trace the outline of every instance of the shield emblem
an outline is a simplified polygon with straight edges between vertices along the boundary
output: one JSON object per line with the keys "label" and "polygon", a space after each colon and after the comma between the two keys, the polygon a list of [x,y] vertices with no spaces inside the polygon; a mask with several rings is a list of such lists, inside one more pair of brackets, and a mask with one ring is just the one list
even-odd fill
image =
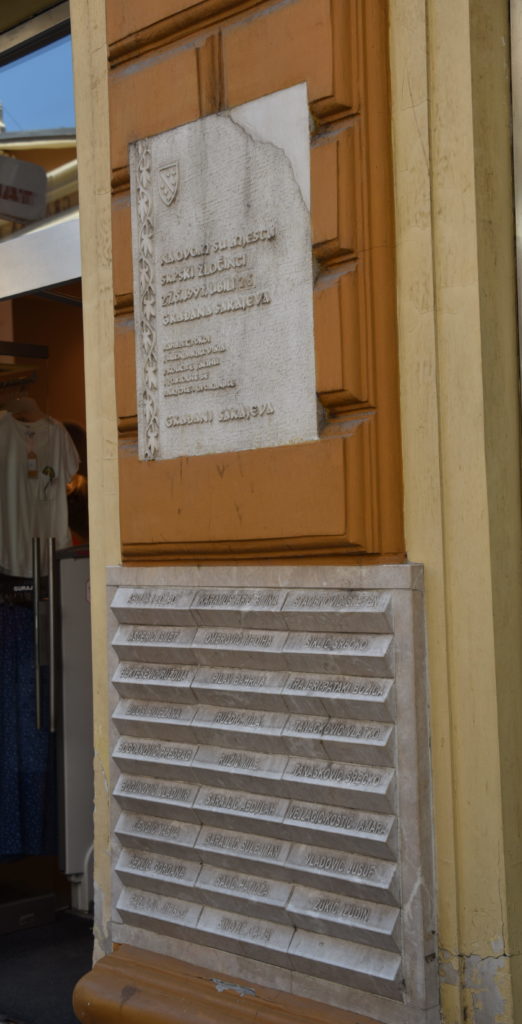
{"label": "shield emblem", "polygon": [[179,162],[176,161],[171,164],[159,169],[159,187],[160,197],[166,206],[170,206],[174,201],[178,192],[179,176]]}

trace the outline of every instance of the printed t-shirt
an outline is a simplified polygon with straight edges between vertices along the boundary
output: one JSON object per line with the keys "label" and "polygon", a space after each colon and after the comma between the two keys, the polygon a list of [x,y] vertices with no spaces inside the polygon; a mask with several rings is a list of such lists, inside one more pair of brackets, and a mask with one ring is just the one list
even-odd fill
{"label": "printed t-shirt", "polygon": [[66,486],[79,467],[79,455],[64,425],[48,416],[34,422],[26,422],[15,419],[10,413],[4,412],[0,417],[0,571],[10,575],[28,577],[32,575],[32,537],[41,538],[41,571],[48,572],[47,539],[54,536],[57,549],[70,546],[71,540],[68,522]]}

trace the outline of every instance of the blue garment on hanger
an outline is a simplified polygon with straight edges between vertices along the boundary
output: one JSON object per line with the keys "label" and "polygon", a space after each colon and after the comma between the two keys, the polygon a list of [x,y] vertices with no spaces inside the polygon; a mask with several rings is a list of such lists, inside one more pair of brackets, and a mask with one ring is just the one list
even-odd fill
{"label": "blue garment on hanger", "polygon": [[[54,738],[46,729],[36,730],[34,653],[33,640],[33,616],[31,608],[19,605],[0,604],[0,859],[56,853],[56,783]],[[41,672],[43,715],[43,724],[46,725],[48,698],[48,672],[43,667]]]}

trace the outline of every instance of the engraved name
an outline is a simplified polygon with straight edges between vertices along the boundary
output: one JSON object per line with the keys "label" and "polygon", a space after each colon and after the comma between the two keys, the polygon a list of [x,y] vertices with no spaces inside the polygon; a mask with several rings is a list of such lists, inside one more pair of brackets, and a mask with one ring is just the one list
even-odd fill
{"label": "engraved name", "polygon": [[133,590],[127,599],[128,605],[152,605],[157,607],[174,605],[178,602],[180,595],[174,592],[164,590],[161,591]]}
{"label": "engraved name", "polygon": [[328,678],[324,679],[316,678],[311,679],[304,676],[299,676],[292,679],[288,689],[300,691],[334,694],[344,694],[379,697],[384,695],[385,690],[382,684],[373,680],[353,680],[349,678]]}
{"label": "engraved name", "polygon": [[173,682],[178,681],[185,681],[189,678],[187,671],[183,669],[141,665],[122,665],[120,668],[120,675],[122,679],[135,679],[146,680],[169,681]]}
{"label": "engraved name", "polygon": [[299,608],[312,608],[310,609],[322,608],[343,609],[347,607],[366,607],[373,608],[377,607],[381,599],[380,595],[360,593],[332,594],[327,593],[321,594],[314,593],[299,595],[293,598],[292,604]]}
{"label": "engraved name", "polygon": [[274,593],[260,593],[255,591],[233,590],[228,591],[219,591],[198,593],[194,606],[211,608],[218,607],[242,607],[249,605],[256,607],[267,607],[272,608],[278,606],[278,595]]}
{"label": "engraved name", "polygon": [[174,802],[186,802],[190,800],[192,795],[190,788],[181,786],[171,786],[156,782],[146,782],[142,780],[130,779],[124,779],[120,786],[120,792],[127,794],[136,794],[170,800]]}
{"label": "engraved name", "polygon": [[267,682],[267,676],[261,676],[251,675],[247,673],[233,673],[224,671],[214,673],[211,678],[212,684],[217,686],[255,688],[259,687],[262,688]]}
{"label": "engraved name", "polygon": [[239,753],[229,753],[227,752],[220,755],[217,762],[218,766],[223,767],[241,770],[258,771],[263,767],[258,758],[247,754]]}
{"label": "engraved name", "polygon": [[158,629],[152,629],[134,628],[129,632],[127,640],[139,643],[152,643],[156,642],[165,643],[174,642],[180,635],[180,630]]}
{"label": "engraved name", "polygon": [[225,873],[221,873],[215,879],[215,885],[219,887],[239,894],[243,894],[262,898],[270,896],[270,885],[264,880],[251,879]]}
{"label": "engraved name", "polygon": [[309,649],[319,649],[328,651],[347,650],[364,650],[368,648],[369,644],[368,639],[364,638],[329,636],[312,636],[307,638],[305,646]]}
{"label": "engraved name", "polygon": [[149,703],[133,703],[129,704],[126,710],[126,715],[146,718],[165,719],[176,720],[182,717],[185,709],[179,706],[150,704]]}
{"label": "engraved name", "polygon": [[327,723],[322,734],[326,737],[331,736],[360,740],[383,740],[386,736],[387,729],[377,726],[335,721]]}
{"label": "engraved name", "polygon": [[273,933],[273,929],[249,922],[239,921],[226,917],[221,917],[217,926],[220,931],[226,934],[230,934],[245,939],[249,939],[259,942],[269,942]]}
{"label": "engraved name", "polygon": [[150,821],[142,819],[137,819],[133,825],[133,831],[137,833],[163,838],[174,839],[178,838],[181,832],[180,826],[176,824],[170,824],[163,822]]}
{"label": "engraved name", "polygon": [[119,744],[116,753],[123,753],[140,757],[149,757],[155,759],[188,762],[192,759],[193,753],[192,749],[186,749],[178,748],[169,744],[159,744],[122,740]]}
{"label": "engraved name", "polygon": [[361,819],[352,814],[320,808],[297,807],[292,806],[288,815],[289,820],[324,826],[335,829],[342,829],[351,831],[382,835],[386,834],[387,830],[385,823],[377,819],[368,817]]}
{"label": "engraved name", "polygon": [[207,807],[219,808],[221,810],[230,810],[245,814],[272,816],[276,814],[277,810],[277,802],[263,799],[247,798],[236,795],[224,793],[212,793],[206,794],[204,802]]}
{"label": "engraved name", "polygon": [[314,912],[321,914],[365,922],[369,922],[370,912],[368,908],[355,904],[344,904],[340,901],[326,897],[321,897],[316,900],[313,905]]}
{"label": "engraved name", "polygon": [[154,873],[166,877],[182,879],[186,876],[186,866],[182,864],[174,864],[148,857],[144,857],[139,855],[131,855],[129,862],[129,868],[146,873]]}
{"label": "engraved name", "polygon": [[274,842],[242,837],[228,833],[210,832],[206,837],[203,845],[215,848],[233,851],[248,856],[253,856],[270,860],[279,858],[282,850],[282,846]]}
{"label": "engraved name", "polygon": [[272,646],[273,638],[271,634],[264,633],[230,632],[230,633],[214,631],[208,631],[204,637],[204,642],[210,644],[216,644],[222,646],[257,647],[261,647],[268,648]]}
{"label": "engraved name", "polygon": [[363,879],[370,879],[376,876],[376,869],[374,865],[369,864],[359,861],[347,860],[341,857],[324,854],[316,854],[309,852],[306,858],[306,865],[316,870],[347,875]]}
{"label": "engraved name", "polygon": [[369,769],[350,767],[346,767],[342,765],[327,765],[313,764],[309,762],[298,762],[292,766],[290,774],[296,778],[336,782],[359,787],[360,786],[368,787],[380,785],[383,779],[382,773]]}
{"label": "engraved name", "polygon": [[218,725],[233,726],[237,725],[246,728],[262,728],[265,723],[265,716],[262,714],[251,713],[239,711],[219,711],[214,715],[213,722]]}

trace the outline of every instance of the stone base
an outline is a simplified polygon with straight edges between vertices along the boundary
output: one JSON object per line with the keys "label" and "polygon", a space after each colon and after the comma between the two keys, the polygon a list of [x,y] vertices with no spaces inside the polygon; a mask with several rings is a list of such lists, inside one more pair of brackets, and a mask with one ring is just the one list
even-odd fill
{"label": "stone base", "polygon": [[74,1011],[81,1024],[135,1024],[140,1021],[144,1024],[380,1024],[375,1019],[343,1011],[315,1002],[268,988],[252,987],[243,981],[177,960],[124,945],[98,962],[90,973],[82,978],[76,987],[73,1001]]}

